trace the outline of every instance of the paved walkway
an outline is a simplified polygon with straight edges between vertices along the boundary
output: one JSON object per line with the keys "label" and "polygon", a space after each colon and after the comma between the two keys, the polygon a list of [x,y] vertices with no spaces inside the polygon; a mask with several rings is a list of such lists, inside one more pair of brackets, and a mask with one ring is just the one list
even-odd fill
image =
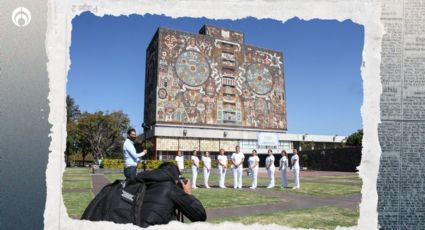
{"label": "paved walkway", "polygon": [[[207,209],[207,215],[209,219],[231,216],[251,215],[259,213],[268,212],[287,210],[293,210],[319,207],[326,206],[332,206],[341,208],[358,209],[358,206],[361,200],[361,194],[327,197],[322,197],[296,193],[275,191],[262,188],[258,188],[255,190],[245,188],[242,190],[255,193],[261,196],[268,196],[281,197],[285,200],[279,203],[263,205],[244,206],[228,208],[213,208]],[[92,174],[93,195],[96,195],[104,186],[110,182],[99,170],[96,174]],[[328,173],[324,172],[318,173],[310,172],[309,175],[345,175],[345,173],[331,172]],[[352,173],[346,175],[353,175]]]}
{"label": "paved walkway", "polygon": [[92,191],[95,196],[99,193],[104,186],[110,183],[112,183],[102,174],[92,174],[92,187],[93,187]]}

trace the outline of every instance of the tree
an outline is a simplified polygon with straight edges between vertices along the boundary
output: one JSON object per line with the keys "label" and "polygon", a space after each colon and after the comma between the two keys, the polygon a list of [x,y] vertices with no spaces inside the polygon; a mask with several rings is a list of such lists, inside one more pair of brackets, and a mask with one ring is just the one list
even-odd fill
{"label": "tree", "polygon": [[130,120],[127,115],[120,111],[105,114],[100,111],[93,114],[89,113],[85,113],[81,114],[78,124],[78,128],[80,139],[81,148],[85,150],[82,154],[84,160],[88,153],[100,153],[109,156],[121,149],[124,139],[123,135],[129,127]]}
{"label": "tree", "polygon": [[67,94],[66,100],[67,122],[67,130],[66,149],[65,154],[66,160],[65,158],[67,165],[69,161],[69,159],[68,161],[70,155],[75,153],[78,152],[79,148],[78,131],[77,122],[81,113],[81,112],[77,104],[76,104],[74,99],[68,95]]}
{"label": "tree", "polygon": [[67,123],[74,122],[76,122],[78,119],[81,113],[81,112],[78,105],[76,104],[74,99],[68,95],[67,94],[66,100],[67,118]]}
{"label": "tree", "polygon": [[360,129],[356,132],[351,134],[347,139],[345,144],[351,146],[362,146],[363,131],[364,130]]}
{"label": "tree", "polygon": [[120,111],[110,112],[112,113],[99,111],[94,113],[90,113],[86,112],[82,113],[79,108],[74,99],[68,95],[66,98],[67,112],[67,129],[66,158],[67,164],[70,155],[81,152],[84,162],[87,155],[91,153],[94,155],[98,153],[109,156],[119,153],[121,154],[122,145],[124,140],[123,134],[128,130],[130,121],[127,115]]}

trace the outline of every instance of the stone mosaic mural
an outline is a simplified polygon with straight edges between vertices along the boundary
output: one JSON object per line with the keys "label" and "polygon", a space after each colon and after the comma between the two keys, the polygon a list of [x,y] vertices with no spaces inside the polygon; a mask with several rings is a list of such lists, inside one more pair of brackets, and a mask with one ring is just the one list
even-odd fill
{"label": "stone mosaic mural", "polygon": [[[243,33],[220,28],[213,26],[204,26],[198,34],[194,34],[162,28],[159,29],[147,51],[147,63],[145,101],[145,123],[149,124],[160,123],[165,123],[241,127],[287,130],[283,67],[283,56],[281,52],[263,49],[243,44],[244,39]],[[147,108],[151,112],[146,112]]]}

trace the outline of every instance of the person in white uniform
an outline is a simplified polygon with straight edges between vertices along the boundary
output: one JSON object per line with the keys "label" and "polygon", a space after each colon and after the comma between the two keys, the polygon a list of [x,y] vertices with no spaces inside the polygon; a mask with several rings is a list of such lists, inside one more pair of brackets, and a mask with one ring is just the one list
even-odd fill
{"label": "person in white uniform", "polygon": [[294,177],[294,185],[293,189],[299,189],[300,187],[300,180],[299,176],[300,170],[299,162],[299,158],[297,149],[295,149],[293,150],[294,154],[291,158],[291,167]]}
{"label": "person in white uniform", "polygon": [[234,177],[234,189],[238,189],[237,188],[241,189],[242,187],[242,174],[243,170],[244,154],[240,152],[240,147],[238,146],[236,146],[236,152],[232,154],[231,158],[232,162],[232,169]]}
{"label": "person in white uniform", "polygon": [[176,162],[180,172],[182,172],[184,168],[184,156],[182,156],[181,151],[178,151],[177,153],[177,157],[176,155],[175,160]]}
{"label": "person in white uniform", "polygon": [[255,189],[257,186],[257,182],[259,163],[259,158],[257,155],[257,151],[254,149],[252,152],[252,156],[250,156],[248,160],[249,164],[249,170],[251,171],[252,179],[252,183],[250,189]]}
{"label": "person in white uniform", "polygon": [[203,170],[204,182],[205,188],[210,188],[208,182],[211,169],[211,159],[208,150],[202,158],[203,164]]}
{"label": "person in white uniform", "polygon": [[288,162],[287,155],[286,151],[283,150],[281,153],[282,155],[281,159],[279,161],[279,166],[281,182],[281,188],[287,188],[288,183],[287,180],[287,172]]}
{"label": "person in white uniform", "polygon": [[199,158],[197,156],[197,150],[194,150],[192,156],[191,155],[192,165],[192,188],[196,189],[197,188],[196,183],[197,176],[199,165]]}
{"label": "person in white uniform", "polygon": [[228,160],[226,155],[224,155],[224,149],[220,149],[220,154],[217,158],[218,162],[219,182],[219,187],[222,188],[226,188],[225,183],[225,177],[227,169]]}
{"label": "person in white uniform", "polygon": [[268,149],[268,153],[269,155],[266,159],[266,167],[268,175],[268,177],[270,180],[270,182],[267,188],[273,188],[275,185],[275,177],[274,175],[275,171],[275,167],[274,163],[275,159],[273,153],[271,149]]}

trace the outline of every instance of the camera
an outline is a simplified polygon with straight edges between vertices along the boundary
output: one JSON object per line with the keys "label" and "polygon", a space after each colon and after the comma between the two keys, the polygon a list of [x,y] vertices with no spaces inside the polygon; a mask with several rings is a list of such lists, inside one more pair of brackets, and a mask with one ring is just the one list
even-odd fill
{"label": "camera", "polygon": [[188,180],[189,179],[187,179],[184,177],[180,175],[179,178],[178,182],[178,186],[183,189],[183,184],[186,184]]}

